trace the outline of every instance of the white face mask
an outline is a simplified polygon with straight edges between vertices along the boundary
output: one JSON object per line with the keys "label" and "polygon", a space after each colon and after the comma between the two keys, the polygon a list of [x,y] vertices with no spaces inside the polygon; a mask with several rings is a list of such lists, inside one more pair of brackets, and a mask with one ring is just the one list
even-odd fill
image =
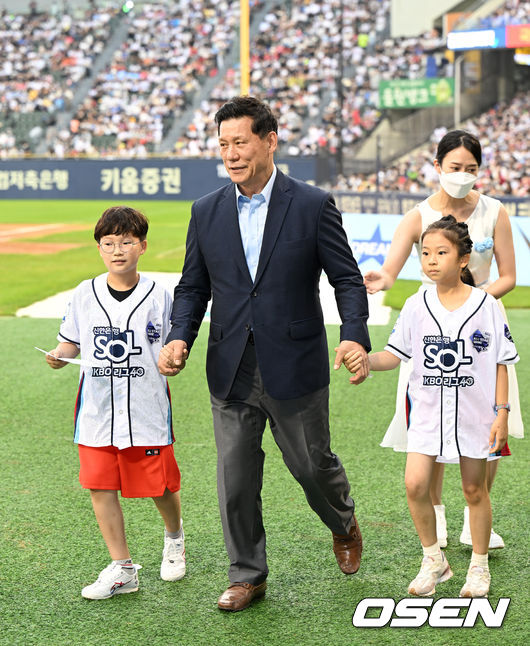
{"label": "white face mask", "polygon": [[465,197],[471,190],[477,180],[477,176],[466,172],[455,172],[447,173],[442,171],[440,177],[440,182],[442,187],[448,194],[454,198],[461,199]]}

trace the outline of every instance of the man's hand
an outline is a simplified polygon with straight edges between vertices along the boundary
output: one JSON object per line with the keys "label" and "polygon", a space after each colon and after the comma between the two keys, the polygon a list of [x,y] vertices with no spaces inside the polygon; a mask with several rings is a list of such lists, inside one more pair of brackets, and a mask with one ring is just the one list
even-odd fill
{"label": "man's hand", "polygon": [[186,364],[186,360],[188,356],[188,351],[186,342],[179,340],[175,340],[162,347],[159,357],[158,364],[159,372],[165,376],[174,376],[184,369]]}
{"label": "man's hand", "polygon": [[[338,370],[343,362],[351,373],[354,369],[350,369],[350,365],[355,365],[356,381],[355,383],[359,384],[367,378],[369,374],[369,369],[368,356],[364,347],[359,343],[345,340],[341,342],[339,346],[335,348],[336,356],[333,369]],[[356,359],[352,361],[354,354]],[[349,360],[345,358],[348,356]]]}

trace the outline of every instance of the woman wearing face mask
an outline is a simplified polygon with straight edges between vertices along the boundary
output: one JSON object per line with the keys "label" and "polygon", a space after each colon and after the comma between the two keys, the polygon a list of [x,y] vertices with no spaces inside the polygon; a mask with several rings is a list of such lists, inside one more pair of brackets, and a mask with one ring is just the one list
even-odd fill
{"label": "woman wearing face mask", "polygon": [[[453,215],[457,221],[466,223],[474,245],[469,264],[476,285],[499,299],[514,288],[516,280],[515,257],[510,223],[507,211],[498,200],[486,196],[473,189],[482,159],[481,147],[477,138],[464,130],[454,130],[446,134],[439,142],[434,166],[440,177],[440,189],[405,215],[396,229],[387,257],[380,271],[368,271],[364,278],[368,293],[374,293],[391,288],[410,254],[413,244],[418,245],[422,232],[433,222],[447,215]],[[406,432],[406,390],[412,366],[411,361],[401,364],[396,401],[396,411],[380,446],[393,448],[397,451],[405,451],[407,443]],[[447,543],[445,508],[441,501],[444,467],[443,462],[437,462],[431,490],[431,497],[436,513],[438,538],[441,547],[445,547]],[[523,425],[520,411],[518,389],[514,366],[509,367],[509,399],[511,406],[509,417],[509,434],[515,437],[523,437]],[[472,545],[467,506],[464,513],[464,525],[460,538],[461,543]],[[498,462],[496,458],[488,461],[487,482],[490,491],[497,470]],[[502,538],[492,530],[489,549],[505,547]],[[497,263],[499,278],[494,281],[490,281],[490,270],[493,256]],[[431,281],[422,273],[422,282],[427,285]],[[509,455],[509,449],[505,450],[503,455]]]}

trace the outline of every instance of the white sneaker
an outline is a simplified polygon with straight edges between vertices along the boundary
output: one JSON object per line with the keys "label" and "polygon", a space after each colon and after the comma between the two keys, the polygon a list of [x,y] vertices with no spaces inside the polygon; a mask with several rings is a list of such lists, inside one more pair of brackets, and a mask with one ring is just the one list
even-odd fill
{"label": "white sneaker", "polygon": [[438,542],[440,547],[443,548],[447,547],[447,527],[445,513],[445,505],[434,505],[435,514],[436,518],[436,530]]}
{"label": "white sneaker", "polygon": [[137,571],[142,566],[134,565],[133,575],[131,574],[118,563],[114,561],[102,571],[101,571],[96,582],[83,588],[81,593],[84,598],[96,600],[109,598],[117,594],[128,593],[137,591],[139,586]]}
{"label": "white sneaker", "polygon": [[[470,530],[469,517],[469,508],[465,506],[464,511],[464,523],[462,531],[460,537],[460,543],[470,546],[472,546],[472,539]],[[500,549],[505,547],[505,544],[501,536],[492,529],[491,531],[489,544],[488,547],[490,549]]]}
{"label": "white sneaker", "polygon": [[483,597],[487,597],[488,595],[490,585],[491,577],[488,569],[477,565],[473,566],[470,566],[466,577],[466,581],[460,592],[459,596],[468,598]]}
{"label": "white sneaker", "polygon": [[501,536],[498,534],[492,529],[491,531],[489,545],[489,549],[497,549],[504,548],[505,544]]}
{"label": "white sneaker", "polygon": [[436,584],[446,581],[454,575],[443,553],[442,554],[442,559],[435,559],[429,555],[423,558],[421,567],[419,573],[409,586],[408,593],[417,596],[429,596],[435,593],[435,588]]}
{"label": "white sneaker", "polygon": [[185,556],[184,533],[182,528],[182,534],[180,538],[173,539],[167,536],[164,537],[164,547],[160,572],[161,578],[166,581],[176,581],[182,579],[185,575],[186,569]]}

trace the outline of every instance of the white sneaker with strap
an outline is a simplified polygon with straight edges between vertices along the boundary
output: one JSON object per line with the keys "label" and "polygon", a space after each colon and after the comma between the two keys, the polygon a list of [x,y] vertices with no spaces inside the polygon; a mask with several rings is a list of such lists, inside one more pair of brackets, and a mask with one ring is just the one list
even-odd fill
{"label": "white sneaker with strap", "polygon": [[119,563],[114,561],[99,573],[98,579],[94,583],[83,588],[81,593],[84,598],[95,600],[106,599],[118,594],[129,593],[137,591],[139,587],[138,576],[137,571],[142,567],[133,563],[133,568],[125,568]]}
{"label": "white sneaker with strap", "polygon": [[164,537],[164,547],[160,572],[161,578],[166,581],[177,581],[181,579],[185,576],[186,571],[184,533],[182,528],[181,538],[176,538]]}
{"label": "white sneaker with strap", "polygon": [[424,556],[420,570],[417,576],[410,584],[408,590],[409,594],[417,596],[429,596],[435,593],[435,589],[436,584],[446,581],[454,575],[444,554],[441,552],[441,559],[430,556]]}
{"label": "white sneaker with strap", "polygon": [[483,597],[487,597],[488,595],[491,579],[489,569],[476,565],[471,565],[466,576],[466,581],[460,592],[459,596],[467,598]]}

